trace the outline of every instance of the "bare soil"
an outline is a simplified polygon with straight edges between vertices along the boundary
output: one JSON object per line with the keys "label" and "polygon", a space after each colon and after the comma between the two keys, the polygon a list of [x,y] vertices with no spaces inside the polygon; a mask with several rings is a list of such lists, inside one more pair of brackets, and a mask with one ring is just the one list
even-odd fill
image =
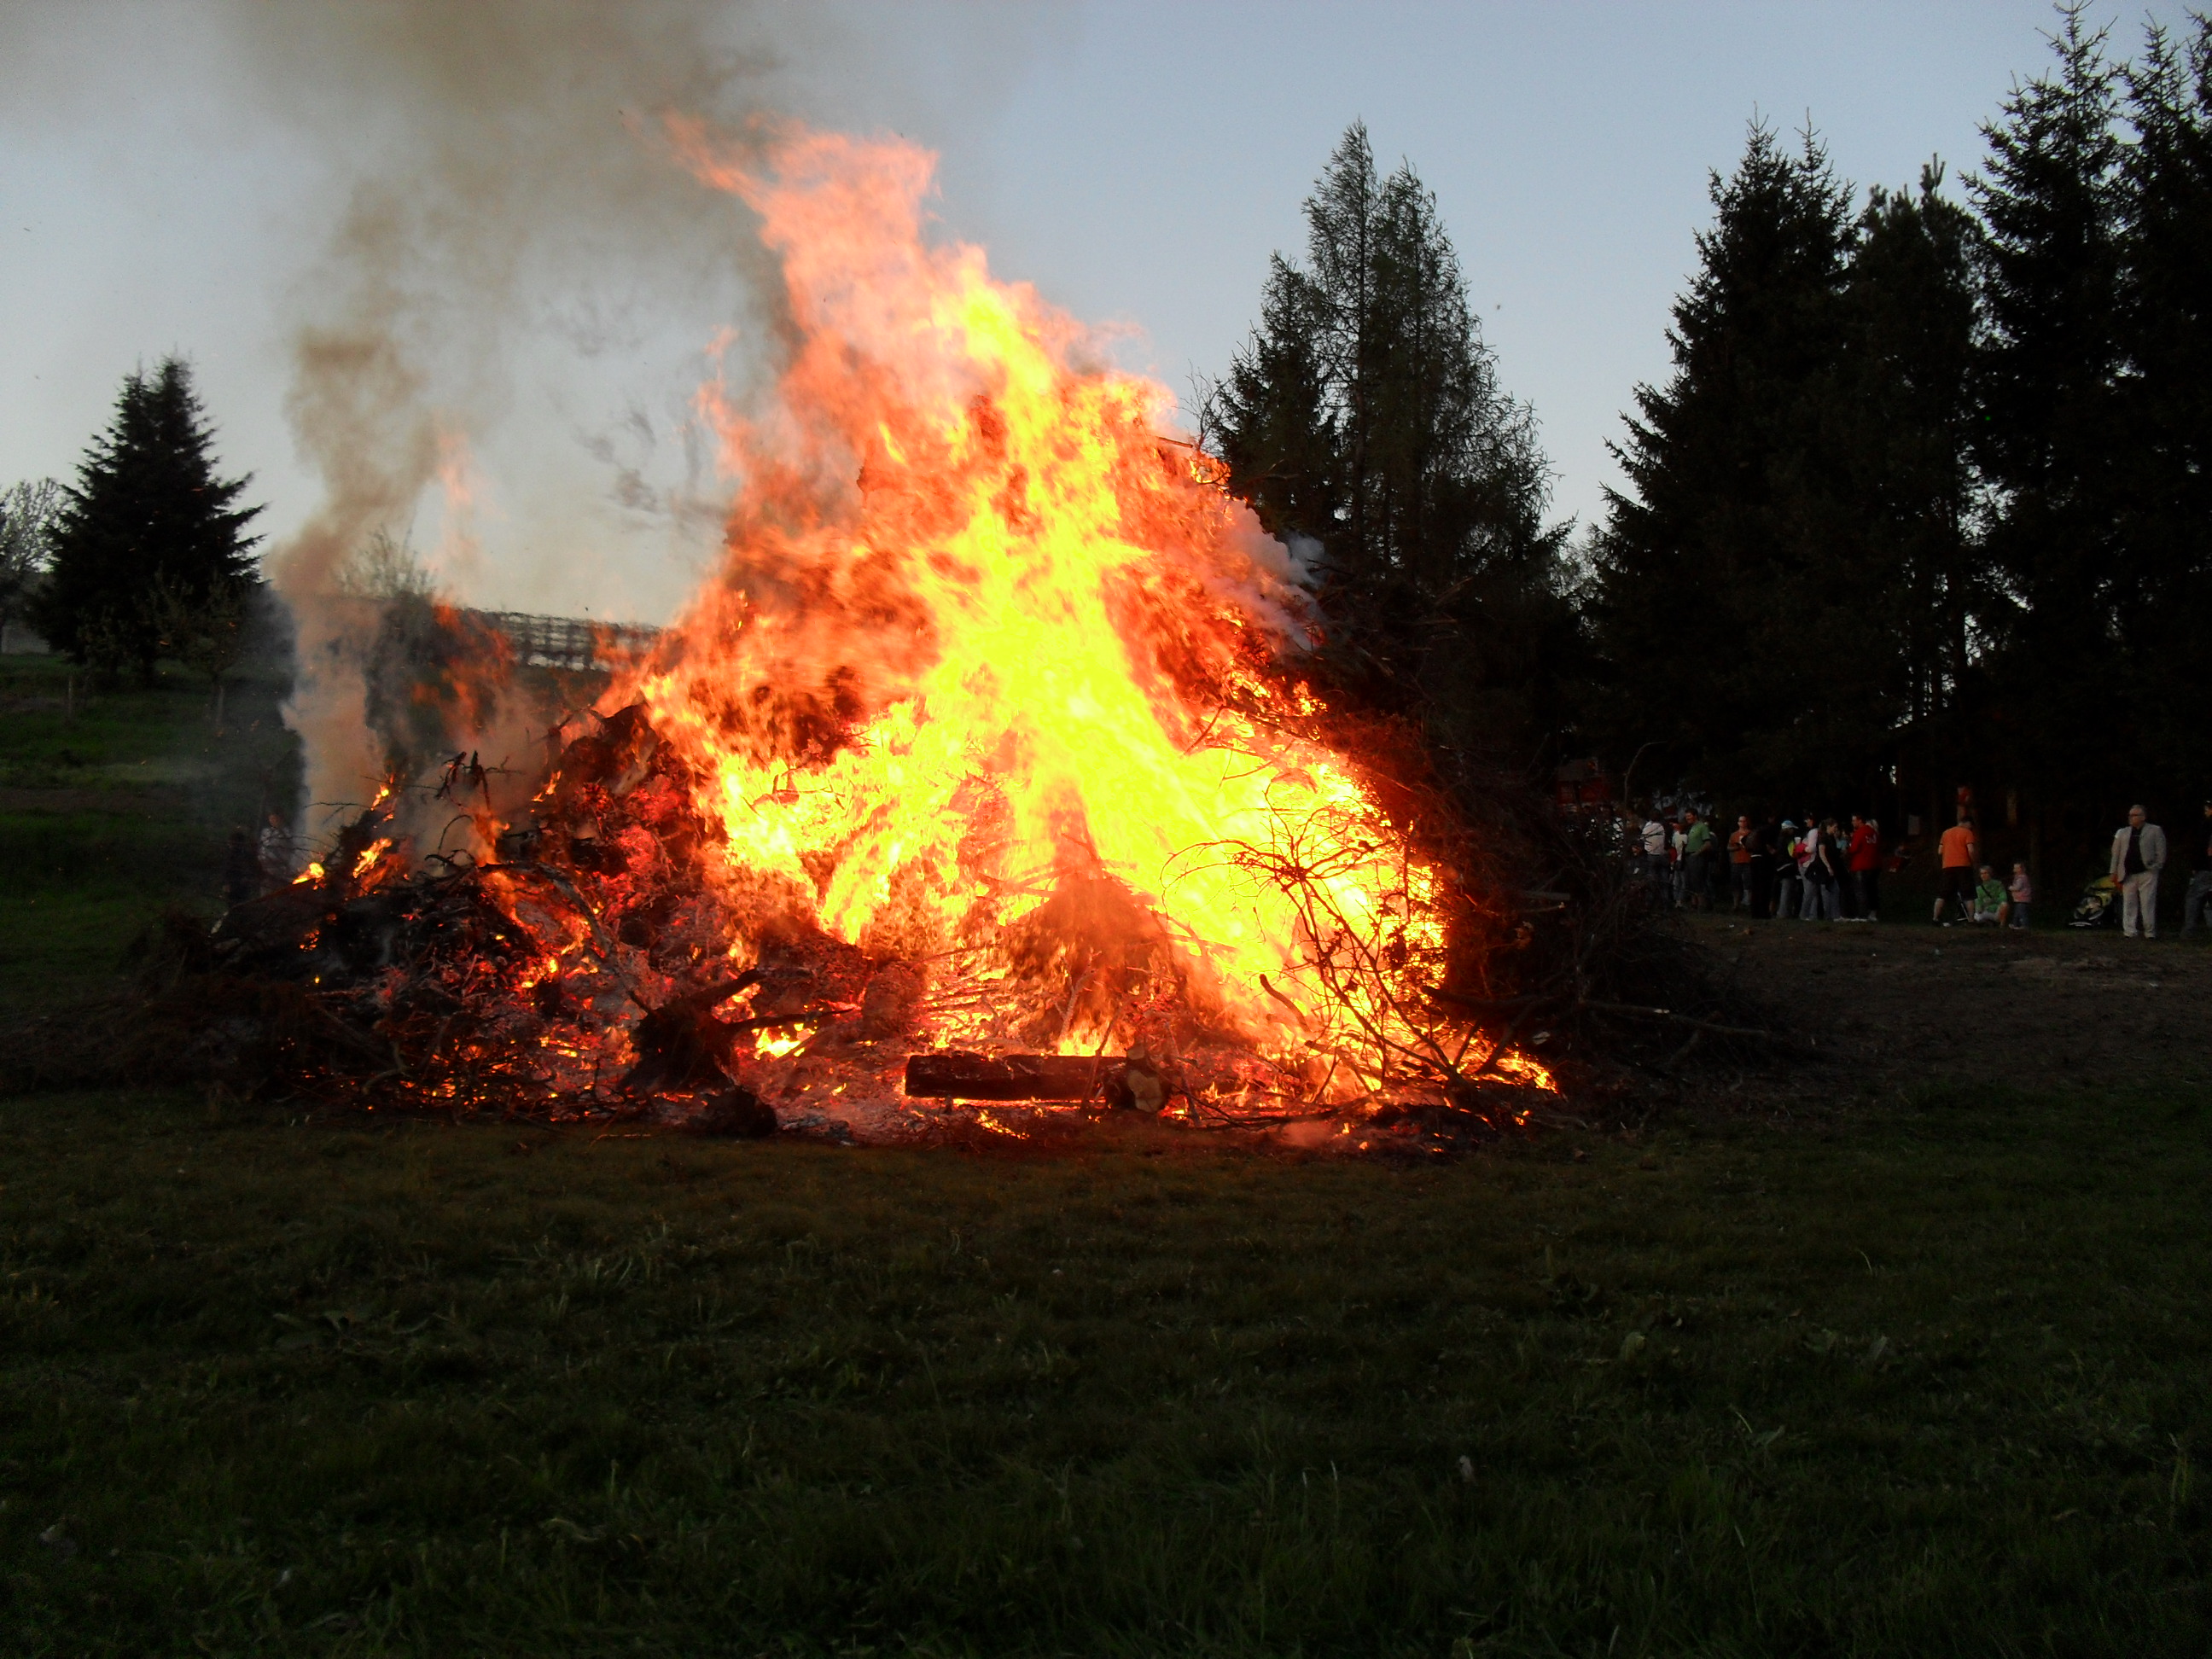
{"label": "bare soil", "polygon": [[2200,1081],[2212,1075],[2212,939],[2128,939],[2116,929],[2027,931],[1905,923],[1748,922],[1694,918],[1684,924],[1735,966],[1740,987],[1790,1030],[1835,1054],[1835,1064],[1802,1069],[1804,1086],[1827,1094],[1840,1082],[1850,1092],[1893,1090],[1940,1081],[1971,1080],[2039,1089],[2075,1082],[2107,1088]]}

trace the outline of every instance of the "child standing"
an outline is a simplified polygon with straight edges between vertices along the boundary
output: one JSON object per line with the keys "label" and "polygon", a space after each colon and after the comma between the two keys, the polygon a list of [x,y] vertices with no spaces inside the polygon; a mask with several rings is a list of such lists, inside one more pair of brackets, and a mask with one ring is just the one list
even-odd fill
{"label": "child standing", "polygon": [[2016,862],[2014,866],[2009,889],[2010,902],[2009,925],[2014,928],[2026,929],[2029,927],[2029,908],[2033,896],[2032,884],[2025,864]]}

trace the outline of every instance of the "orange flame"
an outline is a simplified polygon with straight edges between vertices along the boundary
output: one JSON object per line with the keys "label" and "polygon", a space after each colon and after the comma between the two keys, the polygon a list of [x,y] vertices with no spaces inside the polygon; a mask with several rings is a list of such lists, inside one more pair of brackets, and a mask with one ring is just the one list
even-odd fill
{"label": "orange flame", "polygon": [[[1443,954],[1438,872],[1412,854],[1352,765],[1310,735],[1318,701],[1272,666],[1302,629],[1294,568],[1194,446],[1160,435],[1172,401],[1158,384],[1102,366],[1094,341],[1026,286],[993,280],[978,248],[925,241],[921,218],[934,158],[907,144],[793,131],[760,152],[724,151],[699,127],[673,124],[675,141],[700,178],[742,198],[782,260],[799,347],[767,411],[742,415],[714,390],[702,398],[738,488],[723,567],[657,652],[610,694],[609,707],[641,697],[658,732],[692,762],[703,807],[726,830],[727,879],[767,887],[848,942],[915,958],[989,948],[1028,919],[1120,929],[1242,1036],[1279,1054],[1338,1055],[1352,1073],[1381,1078],[1408,1028],[1406,1007],[1346,966],[1389,961],[1414,998]],[[1061,1030],[1062,1049],[1090,1053],[1113,1033],[1111,1012]],[[1295,891],[1259,872],[1270,858],[1302,872]],[[1514,1075],[1549,1080],[1536,1063],[1512,1055]]]}

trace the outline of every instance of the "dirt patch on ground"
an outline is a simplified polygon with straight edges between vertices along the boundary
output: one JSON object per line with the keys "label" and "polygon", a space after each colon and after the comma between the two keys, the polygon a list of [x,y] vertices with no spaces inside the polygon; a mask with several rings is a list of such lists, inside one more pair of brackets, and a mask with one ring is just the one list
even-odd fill
{"label": "dirt patch on ground", "polygon": [[1732,922],[1693,918],[1685,925],[1732,965],[1738,985],[1795,1031],[1836,1054],[1835,1061],[1803,1069],[1807,1087],[1872,1083],[1886,1088],[1967,1079],[2038,1088],[2069,1081],[2106,1087],[2201,1081],[2212,1075],[2212,945],[2203,939],[2129,939],[2115,930],[2032,932],[1884,923]]}

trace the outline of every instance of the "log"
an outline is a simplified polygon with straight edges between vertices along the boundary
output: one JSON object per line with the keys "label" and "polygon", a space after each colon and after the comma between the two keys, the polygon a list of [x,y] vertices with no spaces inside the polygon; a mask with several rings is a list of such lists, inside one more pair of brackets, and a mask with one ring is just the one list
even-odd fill
{"label": "log", "polygon": [[1106,1103],[1114,1094],[1125,1063],[1121,1058],[1010,1054],[996,1059],[964,1052],[952,1051],[911,1054],[906,1062],[904,1091],[908,1097],[1001,1101],[1080,1101],[1090,1097]]}

